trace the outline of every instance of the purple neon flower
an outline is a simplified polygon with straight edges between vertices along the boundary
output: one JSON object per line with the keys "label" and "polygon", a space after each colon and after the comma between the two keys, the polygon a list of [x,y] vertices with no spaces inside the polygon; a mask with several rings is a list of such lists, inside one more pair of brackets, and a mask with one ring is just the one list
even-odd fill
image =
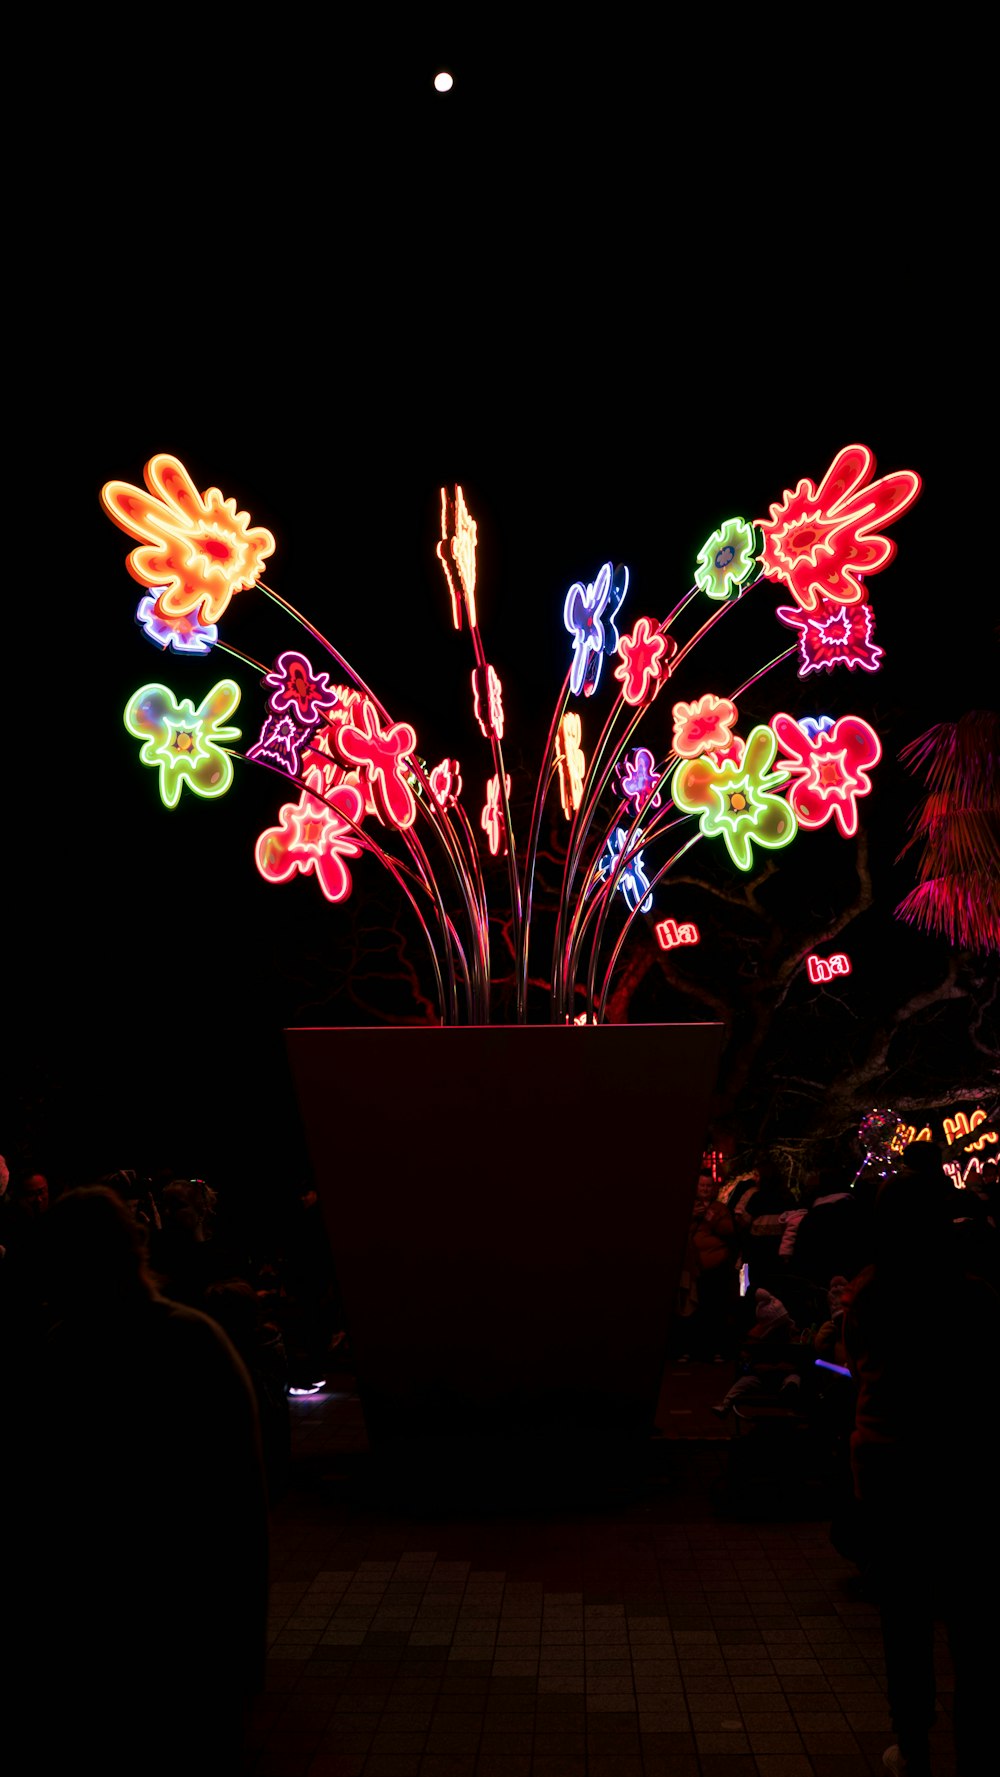
{"label": "purple neon flower", "polygon": [[266,717],[258,740],[248,751],[247,757],[263,763],[271,764],[292,777],[300,777],[302,772],[301,750],[314,734],[314,726],[298,722],[290,712],[279,715],[269,713]]}
{"label": "purple neon flower", "polygon": [[660,806],[662,798],[657,788],[663,775],[654,771],[654,756],[649,748],[637,747],[625,756],[616,769],[623,795],[631,801],[637,815],[649,802],[654,807]]}
{"label": "purple neon flower", "polygon": [[564,602],[564,625],[573,637],[573,656],[570,685],[573,695],[591,695],[598,685],[604,653],[616,651],[619,639],[614,622],[614,616],[624,596],[624,586],[615,603],[612,564],[606,561],[593,583],[576,582],[569,589]]}
{"label": "purple neon flower", "polygon": [[169,649],[179,653],[206,655],[218,640],[218,626],[213,623],[202,623],[194,612],[179,616],[164,615],[157,610],[157,596],[166,588],[155,588],[141,599],[136,611],[136,620],[153,643],[165,651]]}

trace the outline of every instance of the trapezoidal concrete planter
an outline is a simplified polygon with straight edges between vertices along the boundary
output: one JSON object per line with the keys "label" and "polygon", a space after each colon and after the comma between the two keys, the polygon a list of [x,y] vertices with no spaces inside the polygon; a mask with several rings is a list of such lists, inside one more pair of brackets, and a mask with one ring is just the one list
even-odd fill
{"label": "trapezoidal concrete planter", "polygon": [[525,1467],[580,1461],[613,1464],[644,1444],[651,1433],[722,1036],[721,1024],[676,1025],[323,1028],[288,1030],[288,1051],[341,1289],[370,1445],[379,1459],[448,1463],[475,1459]]}

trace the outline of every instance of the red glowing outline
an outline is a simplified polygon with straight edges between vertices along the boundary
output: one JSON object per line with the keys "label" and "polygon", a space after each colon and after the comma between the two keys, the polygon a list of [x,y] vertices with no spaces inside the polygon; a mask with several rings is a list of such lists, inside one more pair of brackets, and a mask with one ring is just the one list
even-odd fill
{"label": "red glowing outline", "polygon": [[867,446],[852,443],[838,452],[817,489],[809,478],[801,478],[794,491],[784,490],[782,502],[770,504],[770,520],[756,519],[765,543],[759,560],[764,577],[785,585],[804,612],[816,610],[822,597],[846,605],[865,601],[864,575],[883,571],[895,555],[896,543],[876,532],[876,525],[893,523],[917,499],[922,483],[916,471],[898,471],[871,482],[876,460]]}
{"label": "red glowing outline", "polygon": [[[480,825],[487,836],[490,852],[494,857],[499,854],[501,839],[504,838],[504,855],[508,849],[504,828],[503,804],[500,795],[499,774],[495,774],[487,781],[486,792],[486,802],[481,812]],[[511,783],[509,774],[505,774],[505,784],[506,794],[509,798]]]}
{"label": "red glowing outline", "polygon": [[623,684],[622,698],[633,707],[642,704],[651,696],[655,697],[670,674],[670,660],[677,651],[677,643],[673,637],[659,632],[648,617],[640,615],[631,634],[620,638],[618,650],[622,663],[614,669],[614,677]]}
{"label": "red glowing outline", "polygon": [[815,954],[810,954],[807,959],[807,969],[810,981],[817,984],[830,982],[835,976],[847,976],[853,971],[849,957],[843,953],[835,953],[824,959]]}
{"label": "red glowing outline", "polygon": [[476,573],[477,524],[468,509],[462,487],[456,484],[453,497],[449,497],[447,489],[441,488],[441,539],[436,546],[436,553],[443,566],[451,600],[453,625],[456,630],[461,630],[463,598],[471,630],[477,628],[477,615],[475,595]]}
{"label": "red glowing outline", "polygon": [[326,899],[333,904],[349,897],[353,885],[343,857],[359,857],[362,851],[348,822],[360,823],[364,814],[364,798],[358,788],[342,783],[331,790],[324,802],[304,791],[296,804],[284,803],[279,810],[279,826],[266,829],[255,843],[255,861],[259,874],[270,883],[286,882],[297,874],[314,874]]}
{"label": "red glowing outline", "polygon": [[[416,744],[416,732],[409,723],[398,722],[383,730],[374,704],[369,697],[362,697],[345,718],[332,732],[332,745],[344,760],[365,769],[372,788],[376,814],[379,819],[402,830],[410,826],[416,817],[416,802],[405,772],[413,769],[411,756]],[[360,712],[362,727],[357,726],[354,719]]]}
{"label": "red glowing outline", "polygon": [[678,924],[673,918],[669,918],[655,925],[654,931],[661,948],[669,950],[679,945],[692,945],[700,942],[700,933],[698,927],[692,923]]}
{"label": "red glowing outline", "polygon": [[834,818],[842,837],[852,838],[858,830],[858,799],[869,794],[872,787],[867,771],[880,761],[883,752],[878,736],[868,723],[858,716],[842,716],[830,727],[809,736],[794,718],[781,711],[770,722],[794,779],[786,797],[801,827],[814,831]]}

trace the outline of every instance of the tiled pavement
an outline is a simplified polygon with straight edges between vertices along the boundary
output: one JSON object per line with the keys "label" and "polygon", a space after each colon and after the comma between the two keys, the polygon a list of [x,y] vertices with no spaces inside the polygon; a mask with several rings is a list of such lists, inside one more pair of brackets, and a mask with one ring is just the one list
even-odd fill
{"label": "tiled pavement", "polygon": [[[346,1377],[322,1396],[293,1404],[296,1455],[292,1487],[273,1512],[273,1592],[267,1691],[255,1709],[246,1768],[249,1777],[811,1777],[846,1777],[882,1771],[881,1754],[890,1741],[876,1610],[862,1595],[855,1569],[833,1550],[823,1518],[741,1520],[715,1506],[730,1444],[669,1436],[644,1480],[603,1503],[505,1511],[407,1509],[381,1499],[366,1483],[363,1426]],[[934,1767],[944,1777],[953,1770],[947,1729],[948,1671],[943,1647],[938,1662],[942,1710]],[[715,1378],[678,1384],[687,1422],[699,1419],[696,1396],[715,1393]]]}

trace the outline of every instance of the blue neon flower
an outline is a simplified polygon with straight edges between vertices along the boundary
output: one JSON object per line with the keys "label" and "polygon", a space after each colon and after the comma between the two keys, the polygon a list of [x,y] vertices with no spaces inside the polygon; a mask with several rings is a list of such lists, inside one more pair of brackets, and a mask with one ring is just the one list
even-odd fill
{"label": "blue neon flower", "polygon": [[[641,851],[633,852],[617,877],[616,889],[621,892],[630,909],[646,912],[652,908],[653,901]],[[608,847],[598,863],[598,873],[601,878],[610,878],[614,873],[623,852],[629,847],[628,831],[619,827],[609,839]],[[630,843],[634,846],[642,837],[641,829],[636,829]]]}

